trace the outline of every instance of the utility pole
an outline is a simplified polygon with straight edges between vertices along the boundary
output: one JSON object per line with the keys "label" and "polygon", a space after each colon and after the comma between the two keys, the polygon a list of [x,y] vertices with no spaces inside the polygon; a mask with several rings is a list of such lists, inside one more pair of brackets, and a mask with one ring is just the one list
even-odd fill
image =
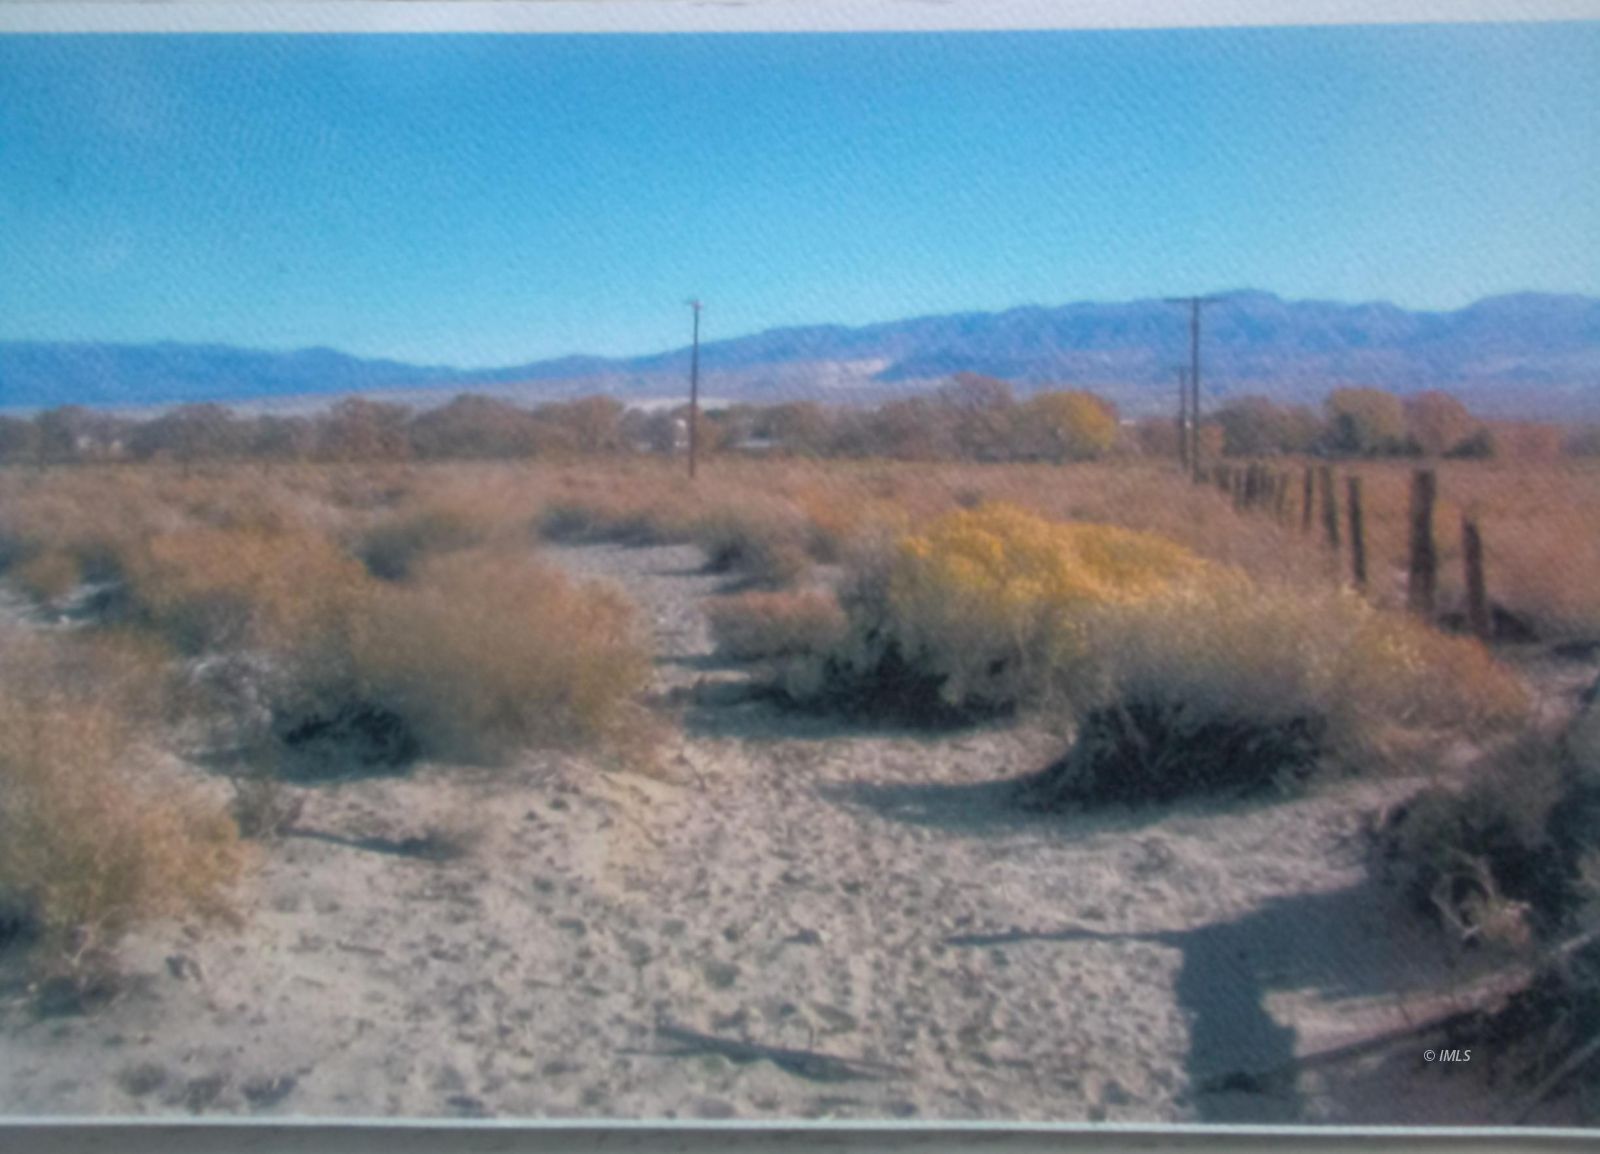
{"label": "utility pole", "polygon": [[1188,383],[1187,368],[1177,365],[1175,369],[1178,383],[1178,413],[1176,421],[1177,435],[1177,450],[1181,468],[1187,474],[1189,470],[1189,422]]}
{"label": "utility pole", "polygon": [[1167,303],[1186,305],[1190,311],[1190,338],[1191,350],[1189,374],[1190,391],[1188,464],[1192,478],[1197,484],[1201,478],[1200,439],[1201,408],[1200,399],[1200,346],[1201,310],[1205,306],[1222,302],[1226,297],[1188,297],[1166,298]]}
{"label": "utility pole", "polygon": [[692,481],[695,477],[697,468],[699,411],[698,396],[700,316],[703,306],[700,300],[692,299],[688,302],[693,314],[693,334],[691,360],[690,392],[688,432],[688,475]]}

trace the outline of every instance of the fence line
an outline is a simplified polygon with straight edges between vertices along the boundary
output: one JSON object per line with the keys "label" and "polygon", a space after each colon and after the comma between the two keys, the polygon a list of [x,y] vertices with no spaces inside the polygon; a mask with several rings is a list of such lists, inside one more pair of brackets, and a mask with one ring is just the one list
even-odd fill
{"label": "fence line", "polygon": [[[1337,560],[1348,540],[1350,584],[1365,593],[1371,584],[1363,477],[1353,471],[1343,474],[1345,508],[1341,517],[1338,480],[1332,465],[1304,464],[1299,479],[1299,519],[1301,535],[1309,536],[1316,524],[1322,544]],[[1414,468],[1410,481],[1405,599],[1408,611],[1433,623],[1438,613],[1439,556],[1435,533],[1438,487],[1437,472],[1431,467]],[[1263,462],[1217,463],[1209,471],[1210,480],[1240,511],[1263,510],[1281,525],[1292,526],[1295,519],[1295,472]],[[1486,641],[1493,640],[1500,629],[1488,594],[1482,529],[1475,515],[1462,514],[1461,532],[1465,602],[1463,623],[1474,636]]]}

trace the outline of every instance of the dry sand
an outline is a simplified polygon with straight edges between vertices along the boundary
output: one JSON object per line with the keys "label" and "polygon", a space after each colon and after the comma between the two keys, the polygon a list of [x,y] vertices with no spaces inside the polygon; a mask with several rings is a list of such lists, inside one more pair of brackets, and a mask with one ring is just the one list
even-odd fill
{"label": "dry sand", "polygon": [[[824,1118],[1431,1123],[1503,1122],[1507,1100],[1485,1092],[1484,1066],[1424,1066],[1421,1045],[1284,1077],[1284,1062],[1402,1023],[1453,998],[1474,976],[1430,939],[1408,939],[1361,866],[1360,817],[1416,784],[1342,786],[1283,801],[1046,818],[1017,809],[1010,784],[1058,752],[1050,736],[1015,726],[937,735],[861,729],[794,715],[742,693],[738,674],[713,665],[702,606],[719,589],[693,549],[592,546],[547,552],[574,572],[616,580],[640,603],[658,644],[657,699],[678,704],[680,722],[652,776],[575,755],[537,754],[504,771],[441,765],[303,789],[304,811],[241,896],[243,928],[160,926],[126,943],[124,991],[85,1013],[42,1005],[15,989],[0,1013],[0,1107],[14,1114],[222,1113],[670,1118]],[[453,857],[421,838],[443,828],[465,852]]]}

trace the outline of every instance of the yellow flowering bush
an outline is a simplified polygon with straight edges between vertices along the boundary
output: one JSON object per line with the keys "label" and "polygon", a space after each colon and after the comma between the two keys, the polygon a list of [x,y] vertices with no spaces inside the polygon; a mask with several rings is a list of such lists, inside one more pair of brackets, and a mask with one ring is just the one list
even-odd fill
{"label": "yellow flowering bush", "polygon": [[1213,568],[1180,546],[1158,537],[1104,525],[1051,522],[1010,506],[995,504],[945,514],[921,533],[903,536],[894,548],[883,596],[888,637],[905,660],[941,680],[941,696],[950,705],[1004,705],[1032,695],[1050,676],[1084,657],[1084,630],[1090,614],[1105,607],[1138,603],[1174,586],[1212,574]]}

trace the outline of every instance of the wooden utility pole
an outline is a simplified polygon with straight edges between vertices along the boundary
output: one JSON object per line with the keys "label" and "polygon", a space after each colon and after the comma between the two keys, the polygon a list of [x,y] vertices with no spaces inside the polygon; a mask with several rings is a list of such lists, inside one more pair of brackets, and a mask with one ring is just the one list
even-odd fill
{"label": "wooden utility pole", "polygon": [[1193,480],[1198,483],[1201,479],[1200,440],[1201,409],[1200,398],[1200,351],[1201,311],[1204,306],[1220,303],[1225,297],[1189,297],[1167,298],[1167,303],[1186,305],[1190,309],[1189,424],[1189,466]]}
{"label": "wooden utility pole", "polygon": [[700,316],[703,306],[700,300],[692,299],[688,302],[693,314],[693,331],[691,361],[690,390],[688,431],[688,475],[691,480],[695,479],[697,468],[699,425],[699,412],[698,395]]}
{"label": "wooden utility pole", "polygon": [[1178,413],[1177,420],[1178,456],[1182,470],[1187,474],[1189,470],[1189,411],[1187,370],[1181,366],[1176,366],[1178,386]]}

